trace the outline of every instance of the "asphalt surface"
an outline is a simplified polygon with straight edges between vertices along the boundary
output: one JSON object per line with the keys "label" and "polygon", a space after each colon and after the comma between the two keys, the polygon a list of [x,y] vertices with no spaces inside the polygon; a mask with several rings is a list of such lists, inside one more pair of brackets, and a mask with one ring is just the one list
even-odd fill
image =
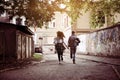
{"label": "asphalt surface", "polygon": [[[57,54],[45,54],[44,56],[44,60],[43,60],[40,62],[32,62],[32,64],[21,68],[7,71],[0,73],[0,80],[120,80],[119,77],[119,72],[118,75],[115,71],[116,69],[118,73],[120,69],[120,66],[118,65],[111,64],[107,63],[108,64],[98,61],[88,60],[88,58],[77,56],[76,60],[76,64],[73,64],[71,58],[70,60],[69,55],[64,55],[64,59],[62,63],[61,61],[61,64],[59,64],[57,58]],[[94,60],[96,59],[101,60],[96,57]]]}

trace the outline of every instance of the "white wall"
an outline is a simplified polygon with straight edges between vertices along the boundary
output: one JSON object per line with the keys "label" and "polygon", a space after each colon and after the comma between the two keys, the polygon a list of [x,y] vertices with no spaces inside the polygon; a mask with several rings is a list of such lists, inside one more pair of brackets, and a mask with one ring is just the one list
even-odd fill
{"label": "white wall", "polygon": [[86,51],[87,45],[86,47],[87,43],[86,40],[87,42],[86,37],[86,35],[84,34],[81,35],[78,36],[78,37],[80,40],[81,41],[78,47],[77,48],[77,53],[81,53],[80,54],[84,53],[85,55]]}

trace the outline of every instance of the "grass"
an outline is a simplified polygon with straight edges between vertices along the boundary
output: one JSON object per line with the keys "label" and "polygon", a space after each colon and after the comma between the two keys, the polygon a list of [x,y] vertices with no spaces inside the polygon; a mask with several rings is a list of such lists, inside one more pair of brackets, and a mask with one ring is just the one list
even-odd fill
{"label": "grass", "polygon": [[34,53],[33,57],[31,58],[34,60],[42,60],[42,56],[43,57],[40,53]]}
{"label": "grass", "polygon": [[10,60],[4,62],[0,62],[0,72],[1,72],[12,69],[12,68],[16,68],[23,67],[31,63],[31,59],[33,61],[40,61],[44,58],[43,57],[40,53],[34,53],[32,57],[29,59],[19,60],[17,61],[12,58],[10,58]]}

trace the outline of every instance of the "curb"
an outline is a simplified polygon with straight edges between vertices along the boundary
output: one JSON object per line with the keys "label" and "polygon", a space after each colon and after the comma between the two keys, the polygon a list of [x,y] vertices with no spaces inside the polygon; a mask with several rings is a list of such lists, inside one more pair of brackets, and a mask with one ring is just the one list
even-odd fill
{"label": "curb", "polygon": [[96,62],[107,64],[113,65],[120,66],[120,64],[117,63],[107,62],[107,59],[106,61],[93,59],[90,59],[83,57],[78,56],[78,57],[75,58],[79,58],[91,61]]}

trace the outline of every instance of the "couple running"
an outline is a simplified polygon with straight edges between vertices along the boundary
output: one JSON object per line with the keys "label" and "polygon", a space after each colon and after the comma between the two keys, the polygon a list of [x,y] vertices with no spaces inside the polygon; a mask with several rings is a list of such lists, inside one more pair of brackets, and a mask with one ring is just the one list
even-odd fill
{"label": "couple running", "polygon": [[74,31],[72,31],[72,33],[68,40],[68,46],[64,43],[64,39],[63,38],[65,37],[63,33],[64,32],[58,31],[57,33],[57,37],[54,39],[55,49],[58,55],[59,65],[62,60],[63,62],[63,53],[67,46],[68,49],[69,49],[68,47],[70,47],[70,58],[73,60],[73,64],[75,64],[75,58],[76,48],[80,42],[79,38],[76,37],[78,36],[76,36]]}

